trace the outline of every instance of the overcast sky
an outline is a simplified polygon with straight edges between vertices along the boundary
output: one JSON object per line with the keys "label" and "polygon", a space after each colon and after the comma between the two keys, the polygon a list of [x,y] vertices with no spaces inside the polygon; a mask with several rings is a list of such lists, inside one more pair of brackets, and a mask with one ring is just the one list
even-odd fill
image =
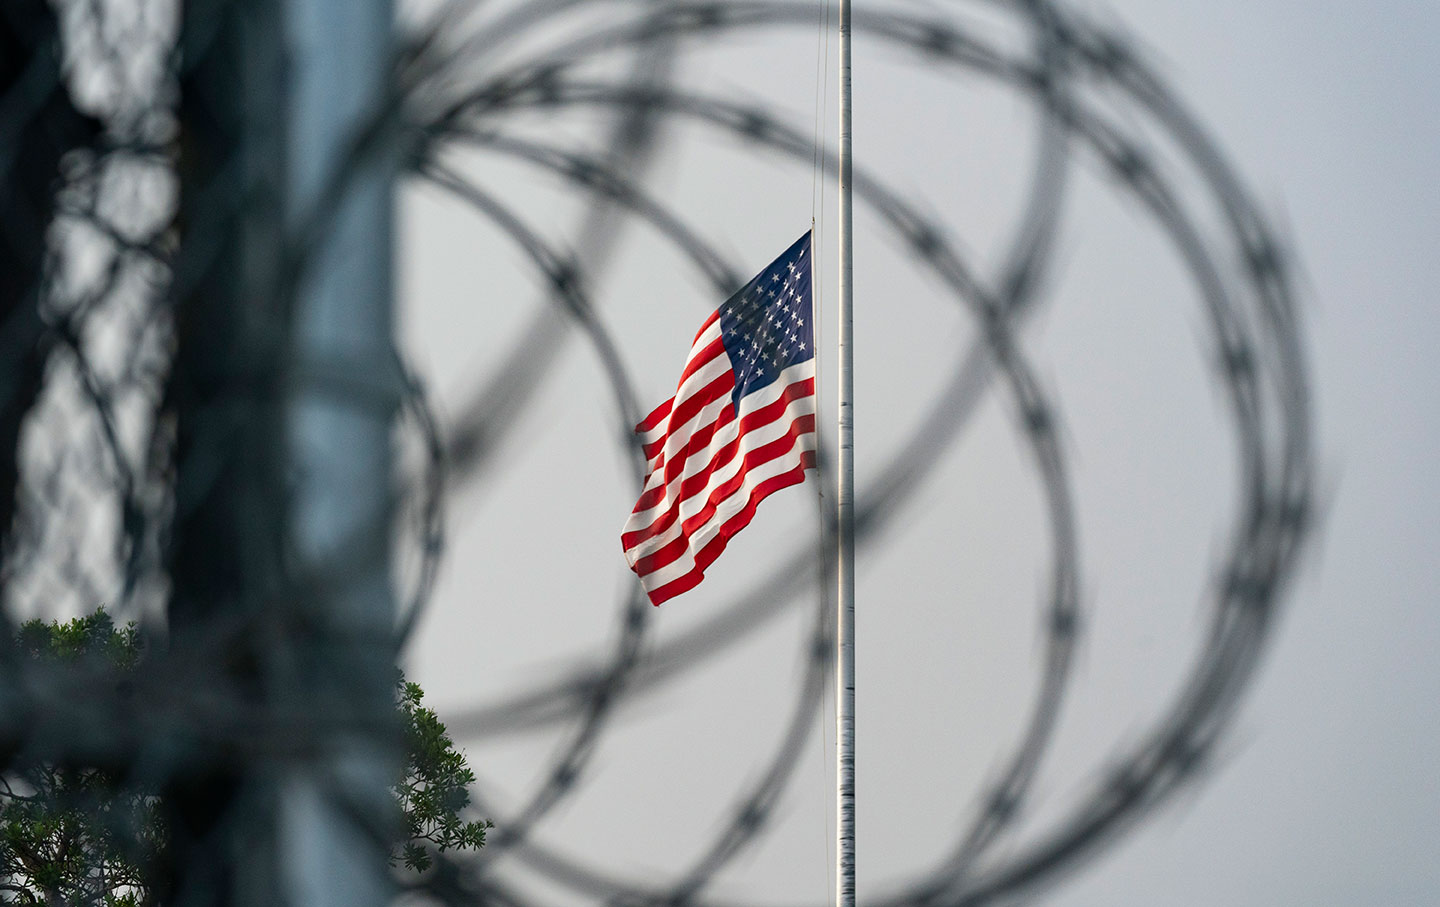
{"label": "overcast sky", "polygon": [[[1222,146],[1298,255],[1317,424],[1323,517],[1264,663],[1212,776],[1039,900],[1064,905],[1294,905],[1440,903],[1440,590],[1439,369],[1440,321],[1433,316],[1440,231],[1440,5],[1386,0],[1361,5],[1242,0],[1131,0],[1086,8],[1129,32]],[[1206,626],[1206,591],[1235,513],[1233,430],[1207,362],[1204,314],[1172,251],[1090,160],[1079,163],[1044,310],[1026,327],[1026,349],[1062,411],[1062,435],[1078,503],[1087,630],[1064,718],[1021,835],[1032,834],[1070,805],[1162,711],[1184,677]],[[995,388],[892,533],[860,561],[858,604],[859,867],[861,898],[891,890],[947,852],[981,789],[1017,737],[1041,669],[1041,611],[1049,562],[1041,491],[1003,395]],[[594,354],[574,341],[487,478],[450,500],[448,555],[435,602],[409,654],[409,669],[443,714],[503,699],[609,650],[627,577],[618,537],[635,492],[614,437],[615,410]],[[540,825],[538,839],[605,871],[663,885],[696,858],[777,744],[798,689],[813,594],[757,634],[630,705],[610,724],[579,792]],[[981,267],[994,267],[1016,222],[1034,147],[1032,111],[1013,92],[859,39],[855,59],[856,160],[936,219]],[[442,420],[457,413],[545,297],[522,255],[485,221],[431,187],[412,187],[403,195],[401,272],[407,352],[436,394]],[[857,467],[862,490],[920,420],[973,331],[966,314],[863,209],[857,221]],[[749,274],[761,269],[819,215],[829,225],[812,170],[694,126],[673,126],[650,187]],[[629,230],[598,294],[646,409],[671,394],[691,337],[718,298],[679,254],[638,225]],[[829,896],[832,823],[829,722],[819,720],[774,830],[718,878],[716,892],[762,903],[823,903]],[[765,102],[806,132],[815,127],[817,34],[802,29],[683,48],[682,80],[694,88]],[[662,642],[716,612],[816,528],[812,481],[772,497],[698,588],[660,608],[653,631]],[[476,154],[463,167],[520,208],[545,235],[570,246],[581,208],[571,192],[533,169]],[[461,741],[499,810],[522,804],[569,727],[527,737]],[[573,148],[595,147],[594,121],[557,116],[525,127]],[[559,904],[578,898],[510,868],[525,889]],[[909,6],[966,20],[975,4]]]}

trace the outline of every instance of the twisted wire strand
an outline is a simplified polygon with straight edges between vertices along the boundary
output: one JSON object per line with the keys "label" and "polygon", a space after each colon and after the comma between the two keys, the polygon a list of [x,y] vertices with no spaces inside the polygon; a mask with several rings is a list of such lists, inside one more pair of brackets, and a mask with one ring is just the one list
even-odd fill
{"label": "twisted wire strand", "polygon": [[[876,900],[885,907],[996,903],[1029,895],[1096,853],[1205,773],[1266,648],[1314,518],[1310,383],[1286,247],[1206,131],[1121,35],[1052,0],[975,0],[935,14],[860,10],[855,32],[927,65],[937,64],[1000,84],[1035,110],[1035,154],[1021,218],[994,273],[978,275],[933,218],[867,171],[855,192],[977,325],[974,344],[959,352],[921,422],[858,501],[857,545],[874,552],[966,426],[991,384],[1004,389],[1046,503],[1051,551],[1039,684],[1016,741],[977,795],[948,855]],[[130,20],[98,0],[67,0],[67,27],[84,34],[89,66],[118,87],[96,95],[107,136],[68,165],[55,216],[105,252],[99,274],[56,246],[46,259],[46,333],[57,350],[17,492],[25,516],[10,537],[0,634],[0,750],[13,759],[81,759],[118,768],[125,789],[148,790],[228,746],[248,758],[367,727],[374,717],[342,712],[319,716],[253,703],[205,667],[248,634],[268,633],[277,667],[297,654],[278,617],[290,601],[342,578],[374,538],[349,538],[322,571],[288,579],[261,620],[214,621],[187,652],[156,651],[121,698],[103,672],[80,677],[27,667],[11,651],[19,617],[58,602],[108,601],[159,642],[166,528],[175,517],[167,427],[155,420],[169,355],[171,303],[196,287],[233,237],[235,217],[264,190],[234,160],[190,203],[197,216],[177,237],[172,197],[135,191],[147,179],[175,181],[174,83],[209,54],[213,37],[193,29],[182,49],[165,17],[171,0],[137,0]],[[339,380],[337,394],[397,396],[416,453],[393,496],[418,564],[390,645],[400,651],[427,615],[444,549],[444,499],[472,483],[497,480],[494,453],[514,429],[517,414],[578,336],[596,358],[612,392],[617,442],[633,460],[637,408],[622,348],[589,290],[634,223],[673,246],[717,293],[734,289],[740,273],[682,213],[658,201],[646,185],[669,123],[695,123],[741,139],[757,153],[835,172],[834,155],[766,107],[683,89],[678,66],[694,43],[727,34],[815,27],[812,3],[547,0],[499,10],[471,0],[450,4],[401,42],[391,95],[354,137],[338,173],[286,242],[279,298],[291,298],[359,171],[398,141],[407,147],[413,177],[455,195],[521,248],[545,281],[544,302],[506,360],[526,365],[480,387],[447,433],[437,422],[421,379],[397,355],[383,386]],[[1112,754],[1103,778],[1055,822],[1002,853],[1023,820],[1062,708],[1079,637],[1080,546],[1056,408],[1019,343],[1023,325],[1043,303],[1075,161],[1098,165],[1167,241],[1198,291],[1214,381],[1224,390],[1239,468],[1236,515],[1208,597],[1209,622],[1185,680],[1135,744]],[[618,638],[599,662],[579,660],[563,678],[452,715],[451,729],[475,739],[561,727],[566,737],[539,783],[476,858],[442,854],[436,873],[414,889],[445,903],[539,904],[512,880],[518,868],[615,905],[729,904],[708,894],[715,876],[762,840],[816,722],[833,633],[822,607],[802,641],[803,671],[784,730],[712,838],[666,879],[638,882],[598,870],[541,842],[536,830],[560,803],[583,792],[584,771],[620,708],[707,662],[805,600],[813,556],[796,550],[715,614],[677,638],[649,646],[649,611],[636,589],[616,599]],[[514,158],[565,181],[586,199],[574,251],[547,239],[474,179],[440,162],[449,147]],[[512,117],[600,110],[611,124],[598,152],[525,137],[506,127]],[[0,115],[19,132],[64,83],[37,69],[20,93],[0,98]],[[1001,14],[1028,37],[1020,52],[961,17],[972,8]],[[118,329],[138,354],[118,368],[101,357],[94,336]],[[160,78],[127,67],[127,44],[164,61]],[[76,532],[102,511],[117,515],[93,547]],[[15,146],[0,138],[0,173],[10,168]],[[1220,216],[1208,220],[1192,198],[1194,188]],[[205,442],[215,457],[224,455],[223,431]],[[594,67],[628,60],[614,78]],[[336,778],[330,795],[344,806],[344,785]]]}
{"label": "twisted wire strand", "polygon": [[[1157,194],[1151,182],[1153,175],[1145,170],[1143,160],[1134,148],[1122,143],[1108,142],[1115,136],[1104,125],[1096,125],[1094,113],[1089,123],[1069,104],[1056,105],[1066,114],[1066,125],[1081,138],[1086,139],[1113,168],[1123,181],[1145,197],[1156,216],[1165,224],[1180,247],[1211,305],[1212,318],[1219,331],[1234,333],[1227,321],[1225,303],[1216,301],[1222,293],[1205,252],[1177,225],[1175,217],[1167,213],[1164,192]],[[1101,838],[1107,826],[1117,822],[1129,811],[1140,812],[1147,803],[1133,797],[1117,801],[1124,805],[1104,819],[1090,822],[1078,837],[1094,840]],[[1201,706],[1180,710],[1189,717],[1180,720],[1183,726],[1194,728],[1204,723],[1201,711],[1213,712],[1225,702],[1208,692],[1213,684],[1202,677],[1198,682]],[[1039,877],[1049,872],[1045,867],[1064,862],[1065,847],[1051,845],[1044,858],[1034,858],[1007,877]],[[973,899],[994,896],[1007,890],[1005,874],[991,872],[991,877],[973,885],[966,891],[947,893],[968,902]],[[1005,788],[1002,784],[1001,795],[996,797],[989,812],[991,832],[971,841],[991,840],[1004,824],[1004,817],[1012,815],[1016,805],[1014,798],[1004,795]],[[1173,769],[1177,751],[1176,735],[1160,735],[1152,748],[1161,755],[1159,764],[1145,777],[1158,779],[1166,769]],[[1253,658],[1245,658],[1244,652],[1254,650],[1241,648],[1240,655],[1224,657],[1217,660],[1223,666],[1222,675],[1232,680],[1228,687],[1235,689],[1242,687],[1246,664],[1253,664]],[[1253,407],[1237,409],[1236,414],[1241,421],[1241,434],[1251,440],[1243,446],[1246,453],[1245,461],[1253,472],[1255,467],[1258,435],[1253,417],[1246,415]],[[1227,654],[1236,651],[1232,639],[1255,641],[1258,628],[1251,623],[1242,626],[1236,636],[1217,636],[1211,643]],[[557,84],[552,70],[544,73],[546,81],[538,90],[541,101],[555,101],[565,90]],[[1042,86],[1047,84],[1052,72],[1040,76],[1021,67],[992,66],[995,72],[1009,72],[1015,76],[1023,76]],[[1031,406],[1026,409],[1035,431],[1046,431],[1044,406]],[[1074,630],[1072,618],[1061,611],[1056,625],[1061,635],[1069,636]],[[1037,762],[1041,747],[1022,748],[1022,763]],[[1251,535],[1236,543],[1238,551],[1254,550],[1260,540]],[[770,127],[765,121],[752,118],[745,122],[752,133],[761,133]],[[703,18],[710,13],[703,11],[696,28],[714,29],[720,23],[714,18]],[[1232,388],[1238,397],[1252,396],[1238,380]],[[611,38],[596,38],[589,41],[594,46],[608,46],[614,43]],[[1183,760],[1193,764],[1195,752],[1182,752]],[[937,897],[933,882],[924,898],[928,900]],[[1157,787],[1153,797],[1158,799],[1164,796],[1164,787]],[[983,844],[975,843],[968,848],[970,853],[983,848]],[[891,28],[891,34],[909,33],[899,28]],[[505,99],[506,106],[514,102],[514,93]],[[1136,756],[1130,762],[1139,765],[1144,757]],[[1032,391],[1027,388],[1021,391],[1022,400]],[[688,882],[683,887],[687,895],[693,888]],[[656,99],[648,96],[641,103],[654,103]],[[963,858],[956,861],[963,866],[972,860]],[[1056,99],[1047,96],[1047,103],[1054,105]],[[891,18],[885,24],[895,26],[897,21]],[[934,46],[934,31],[928,36]],[[1276,562],[1282,570],[1286,562]],[[964,874],[954,870],[955,878]],[[1127,785],[1136,779],[1127,777]],[[1184,778],[1183,771],[1175,777]],[[1058,705],[1058,695],[1053,701]]]}
{"label": "twisted wire strand", "polygon": [[[723,852],[728,849],[727,842],[751,837],[761,824],[754,812],[754,797],[742,798],[742,805],[734,811],[736,818],[731,826],[719,834],[716,852]],[[1046,717],[1054,714],[1054,709],[1050,708],[1040,714],[1031,736],[1047,733],[1052,720]],[[697,872],[702,870],[711,875],[724,865],[720,861],[711,860],[702,863]],[[688,892],[696,890],[701,880],[692,873],[688,882],[681,886]],[[886,197],[885,201],[893,209],[909,212],[902,204],[892,197]],[[1063,675],[1063,666],[1053,666],[1048,673],[1052,679]],[[567,755],[558,760],[568,776],[571,763]],[[1011,285],[1018,289],[1031,285],[1027,280],[1012,280]],[[640,899],[644,895],[633,889],[625,894],[631,899]],[[781,749],[781,757],[794,750],[794,746]],[[908,216],[902,222],[909,225],[913,216]],[[1031,749],[1022,747],[1022,753],[1029,753]],[[1068,640],[1062,650],[1068,653]],[[738,848],[729,852],[739,852]]]}
{"label": "twisted wire strand", "polygon": [[[1022,245],[1027,251],[1016,254],[1017,263],[1009,268],[1012,277],[1008,282],[1014,292],[1018,294],[1028,287],[1036,286],[1036,282],[1031,279],[1020,276],[1028,273],[1030,266],[1028,262],[1032,260],[1035,254],[1032,250],[1036,248],[1042,247],[1034,235],[1034,228],[1027,225],[1027,229],[1022,232],[1023,240]],[[743,806],[735,811],[736,818],[736,825],[721,834],[722,839],[735,836],[746,828],[754,828],[759,825],[751,817],[753,811],[747,806]],[[916,451],[909,455],[912,464],[926,464],[935,462],[933,457],[924,455],[930,451],[922,452]],[[872,508],[862,508],[862,513],[866,517],[861,522],[868,525],[871,520],[876,519]],[[1046,199],[1047,203],[1036,207],[1036,211],[1048,211],[1051,207],[1048,203],[1048,193],[1041,192],[1037,194],[1037,198]],[[1053,668],[1048,673],[1052,684],[1055,678],[1063,676],[1063,669]],[[944,425],[943,412],[939,412],[933,422],[927,419],[927,423],[937,426]],[[1042,720],[1030,736],[1043,732],[1044,727],[1048,726],[1049,720]],[[962,370],[962,374],[973,369],[977,354],[973,352],[968,361],[970,368]],[[548,162],[563,172],[571,172],[573,168],[563,167],[552,159]],[[1049,166],[1042,164],[1040,172],[1048,176],[1051,171]],[[902,479],[898,484],[903,485],[907,484],[914,485],[912,474],[908,483]],[[702,632],[694,635],[700,638],[706,638],[708,634]],[[1022,748],[1022,752],[1030,753],[1034,748]],[[948,407],[948,403],[942,403],[939,408],[943,410]],[[899,204],[892,199],[889,203],[893,206]],[[582,168],[581,173],[589,173],[588,169]],[[1053,714],[1054,709],[1050,708],[1046,714]],[[1069,651],[1067,642],[1065,650]],[[794,568],[786,568],[787,572]],[[525,150],[531,150],[526,145]],[[907,474],[912,470],[906,469]],[[803,559],[803,554],[799,556]]]}

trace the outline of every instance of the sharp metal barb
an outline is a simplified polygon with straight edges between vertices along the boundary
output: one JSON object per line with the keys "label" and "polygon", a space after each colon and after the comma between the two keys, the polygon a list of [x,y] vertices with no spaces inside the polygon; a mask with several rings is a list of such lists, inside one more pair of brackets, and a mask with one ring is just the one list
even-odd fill
{"label": "sharp metal barb", "polygon": [[[684,127],[732,138],[749,155],[834,177],[843,156],[768,104],[690,87],[685,55],[719,37],[815,28],[813,3],[550,0],[516,5],[455,0],[398,38],[387,92],[345,141],[333,174],[275,242],[276,312],[324,265],[326,240],[375,158],[403,147],[410,183],[439,187],[499,228],[544,282],[528,326],[451,420],[399,352],[364,376],[338,362],[304,361],[285,373],[356,409],[400,405],[388,524],[348,533],[324,561],[294,569],[257,597],[256,613],[214,617],[169,651],[161,618],[174,593],[168,558],[188,502],[223,474],[236,428],[254,417],[275,385],[259,357],[225,375],[227,399],[180,465],[169,379],[182,331],[175,301],[212,282],[246,229],[243,216],[282,190],[242,152],[200,162],[210,181],[196,185],[193,137],[181,134],[178,92],[226,50],[225,27],[264,24],[239,0],[194,1],[182,36],[176,0],[16,0],[56,32],[58,44],[23,35],[0,45],[0,209],[0,355],[0,428],[23,438],[0,468],[14,503],[0,574],[0,796],[24,798],[19,767],[55,760],[105,767],[122,791],[158,791],[226,759],[248,762],[378,732],[377,716],[340,706],[322,716],[259,697],[213,667],[264,638],[255,669],[273,677],[292,670],[306,649],[289,611],[339,585],[393,534],[409,565],[394,634],[379,641],[398,655],[427,620],[445,549],[445,503],[467,487],[506,481],[499,452],[550,374],[576,357],[589,357],[609,393],[607,423],[624,458],[642,471],[631,429],[641,412],[616,312],[606,310],[598,282],[638,237],[668,245],[707,286],[728,293],[742,271],[705,219],[666,201],[652,179]],[[953,241],[943,216],[908,198],[861,157],[853,169],[855,199],[974,326],[914,426],[854,496],[854,546],[861,556],[884,549],[992,389],[1004,397],[1045,508],[1050,559],[1036,614],[1044,645],[1034,696],[983,789],[954,798],[960,829],[942,859],[867,902],[883,907],[1008,903],[1049,886],[1215,770],[1225,734],[1276,630],[1280,609],[1317,518],[1309,373],[1290,250],[1214,140],[1127,39],[1056,0],[967,0],[984,14],[854,11],[853,33],[927,69],[942,68],[994,83],[1033,112],[1034,155],[1019,218],[993,268],[981,267]],[[1065,417],[1023,333],[1053,297],[1056,251],[1076,162],[1107,173],[1111,189],[1156,226],[1195,289],[1210,380],[1223,398],[1237,466],[1235,516],[1223,539],[1189,673],[1161,712],[1106,767],[1070,809],[1038,828],[1031,811],[1083,637],[1079,521],[1065,447]],[[833,628],[820,613],[800,643],[804,666],[784,728],[691,859],[663,879],[628,880],[546,841],[543,820],[586,791],[593,757],[623,712],[811,602],[812,544],[778,555],[745,592],[679,635],[653,642],[650,610],[633,585],[612,599],[612,636],[598,655],[577,652],[557,678],[447,716],[452,733],[476,739],[564,731],[531,791],[476,790],[475,810],[500,822],[479,855],[436,854],[437,869],[414,890],[439,902],[542,907],[527,875],[617,907],[733,904],[713,894],[716,877],[767,838],[818,720]],[[103,605],[137,625],[153,649],[134,675],[52,670],[19,658],[15,635],[23,617]],[[555,240],[476,175],[499,159],[522,162],[580,199],[576,221]],[[373,846],[386,834],[336,775],[323,776],[324,805]],[[582,140],[543,123],[602,122]],[[475,170],[452,165],[459,152],[481,161]]]}

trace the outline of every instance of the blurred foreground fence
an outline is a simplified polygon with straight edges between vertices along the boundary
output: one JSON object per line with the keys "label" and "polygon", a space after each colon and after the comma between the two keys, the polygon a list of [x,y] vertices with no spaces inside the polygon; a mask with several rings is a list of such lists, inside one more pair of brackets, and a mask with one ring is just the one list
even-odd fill
{"label": "blurred foreground fence", "polygon": [[[629,904],[709,903],[707,883],[762,836],[816,720],[829,668],[830,617],[816,612],[790,728],[709,848],[667,879],[626,880],[532,842],[529,829],[575,792],[619,702],[675,678],[797,604],[811,554],[803,551],[716,617],[664,645],[647,645],[650,613],[637,589],[616,602],[618,632],[608,662],[450,720],[470,736],[563,725],[568,740],[527,802],[500,823],[479,855],[447,856],[419,882],[386,869],[392,823],[384,798],[398,757],[389,706],[391,666],[423,614],[439,556],[444,498],[491,475],[494,452],[576,333],[599,355],[614,395],[617,436],[638,420],[639,407],[615,339],[587,281],[615,255],[618,224],[646,221],[727,295],[745,274],[646,187],[666,122],[690,122],[739,137],[759,154],[834,165],[807,130],[764,106],[685,88],[672,74],[690,46],[725,34],[816,28],[817,6],[784,2],[533,2],[497,9],[466,0],[395,20],[389,3],[364,0],[9,0],[0,12],[0,523],[4,533],[0,751],[11,774],[34,762],[106,769],[122,789],[159,792],[168,841],[151,867],[151,896],[165,903],[382,903],[406,888],[449,903],[533,903],[497,870],[514,860],[593,900]],[[1001,83],[1029,105],[1038,139],[1025,210],[998,270],[980,272],[934,220],[858,162],[856,195],[976,320],[978,341],[958,356],[930,417],[859,500],[859,545],[877,547],[942,449],[956,441],[988,388],[1005,393],[1042,482],[1051,535],[1043,678],[1022,733],[945,861],[884,899],[886,906],[999,903],[1054,881],[1203,773],[1268,640],[1312,515],[1311,433],[1301,335],[1285,249],[1206,133],[1118,34],[1045,0],[958,0],[945,12],[856,11],[858,37]],[[1238,447],[1239,501],[1195,669],[1169,708],[1070,814],[1021,846],[1002,846],[1027,802],[1060,713],[1081,624],[1076,523],[1056,409],[1017,338],[1041,304],[1072,167],[1098,165],[1168,239],[1193,280]],[[439,185],[492,221],[545,278],[553,305],[537,315],[489,386],[442,432],[392,343],[391,194],[397,178]],[[152,655],[122,684],[101,664],[47,670],[14,651],[15,628],[27,617],[87,612],[100,605],[137,624]],[[482,147],[561,177],[587,205],[571,244],[561,246],[444,156],[451,147]],[[509,125],[520,116],[570,109],[601,111],[608,125],[583,146]],[[396,539],[423,560],[411,589],[391,588]]]}

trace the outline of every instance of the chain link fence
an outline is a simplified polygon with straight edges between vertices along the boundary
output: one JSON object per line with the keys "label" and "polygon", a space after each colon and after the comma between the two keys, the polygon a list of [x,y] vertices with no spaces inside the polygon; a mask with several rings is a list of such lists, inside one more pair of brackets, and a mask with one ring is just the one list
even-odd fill
{"label": "chain link fence", "polygon": [[[625,879],[538,844],[530,831],[582,788],[587,766],[626,698],[672,682],[804,602],[815,572],[812,546],[803,546],[723,611],[659,645],[638,585],[619,597],[610,656],[511,698],[447,717],[454,734],[473,738],[565,727],[565,742],[526,801],[504,814],[477,791],[473,810],[498,824],[478,854],[443,854],[425,877],[395,876],[384,861],[395,832],[383,802],[397,747],[389,710],[390,668],[424,618],[442,551],[445,500],[496,477],[499,449],[578,337],[602,365],[620,438],[643,412],[615,330],[591,288],[617,252],[623,224],[643,222],[727,296],[747,272],[648,183],[670,123],[694,124],[735,137],[758,156],[801,161],[832,175],[836,160],[805,127],[766,105],[684,85],[675,69],[695,45],[725,36],[816,28],[816,5],[781,2],[608,3],[544,0],[499,9],[464,1],[395,16],[387,4],[278,0],[11,0],[0,16],[0,526],[5,529],[0,734],[10,780],[37,763],[104,769],[111,790],[158,797],[166,839],[145,861],[145,896],[163,903],[383,902],[403,891],[448,903],[540,904],[505,875],[517,862],[596,902],[634,904],[720,903],[707,890],[716,875],[763,839],[818,717],[831,667],[832,615],[814,612],[788,728],[701,855],[665,879]],[[977,324],[976,341],[957,355],[919,430],[860,492],[856,545],[883,548],[923,482],[992,389],[1005,396],[1042,487],[1050,537],[1042,675],[1020,735],[945,860],[883,900],[887,907],[1004,903],[1052,883],[1203,775],[1263,654],[1313,517],[1310,400],[1290,263],[1282,241],[1209,136],[1124,37],[1063,4],[1033,0],[972,0],[925,12],[857,11],[856,35],[908,57],[998,83],[1027,104],[1037,139],[1024,210],[997,268],[980,269],[935,217],[858,160],[855,197]],[[1201,657],[1166,712],[1127,748],[1073,810],[1019,846],[1009,840],[1055,735],[1083,624],[1076,506],[1056,406],[1020,336],[1044,301],[1075,167],[1094,167],[1167,238],[1192,280],[1238,449],[1238,509],[1208,601]],[[543,280],[548,297],[487,384],[442,428],[391,340],[390,194],[397,179],[435,186],[492,223]],[[102,604],[119,621],[134,621],[148,655],[132,677],[100,661],[58,669],[26,659],[14,640],[24,619],[90,612]],[[551,173],[584,202],[572,242],[560,245],[448,154],[477,147]],[[531,126],[567,110],[593,111],[603,126],[581,143]],[[121,825],[116,835],[140,849],[144,830]]]}

